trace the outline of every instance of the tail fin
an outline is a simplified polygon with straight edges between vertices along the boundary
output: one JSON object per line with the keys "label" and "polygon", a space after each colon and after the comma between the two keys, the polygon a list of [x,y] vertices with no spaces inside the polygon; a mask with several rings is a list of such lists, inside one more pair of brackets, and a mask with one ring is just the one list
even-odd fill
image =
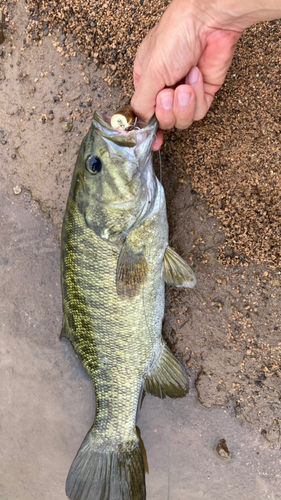
{"label": "tail fin", "polygon": [[73,462],[69,472],[66,483],[66,494],[70,500],[146,500],[146,495],[144,473],[144,467],[142,453],[138,441],[121,444],[115,451],[106,451],[104,452],[95,450],[95,441],[89,432],[81,446]]}
{"label": "tail fin", "polygon": [[165,343],[163,343],[163,350],[156,365],[152,369],[151,373],[148,374],[144,380],[144,389],[151,394],[163,398],[167,396],[172,398],[183,397],[188,393],[188,379],[183,367],[173,354]]}

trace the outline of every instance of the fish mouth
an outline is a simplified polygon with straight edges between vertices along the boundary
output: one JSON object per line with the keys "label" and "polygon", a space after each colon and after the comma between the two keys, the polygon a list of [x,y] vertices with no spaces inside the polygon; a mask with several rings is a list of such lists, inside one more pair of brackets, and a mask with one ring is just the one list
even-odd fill
{"label": "fish mouth", "polygon": [[138,118],[132,129],[128,130],[118,130],[113,128],[110,123],[110,118],[106,115],[95,111],[93,121],[93,126],[97,133],[101,136],[121,146],[126,147],[134,147],[141,144],[143,142],[151,135],[155,136],[158,125],[158,122],[154,114],[148,124],[147,124],[139,119]]}
{"label": "fish mouth", "polygon": [[[96,110],[94,117],[94,121],[98,121],[101,125],[105,126],[107,125],[110,130],[117,130],[111,127],[111,118],[106,115],[102,113],[98,113]],[[133,129],[137,129],[139,130],[144,128],[148,126],[153,121],[157,121],[155,116],[150,120],[149,124],[145,123],[140,119],[138,117],[134,125],[129,131],[123,130],[118,130],[118,132],[127,133],[131,131]]]}

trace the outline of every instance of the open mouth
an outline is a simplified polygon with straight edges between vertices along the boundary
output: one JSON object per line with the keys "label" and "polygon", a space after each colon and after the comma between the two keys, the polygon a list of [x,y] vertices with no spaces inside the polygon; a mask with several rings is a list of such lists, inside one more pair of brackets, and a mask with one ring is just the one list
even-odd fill
{"label": "open mouth", "polygon": [[[148,125],[147,124],[138,118],[136,116],[135,122],[127,129],[117,129],[118,131],[123,132],[129,132],[132,130],[139,130],[144,128]],[[101,113],[97,113],[103,120],[105,122],[114,130],[117,130],[113,128],[111,124],[111,118],[106,115]]]}
{"label": "open mouth", "polygon": [[105,114],[96,111],[94,117],[94,121],[97,121],[99,124],[112,131],[123,134],[127,134],[135,130],[141,130],[155,125],[156,121],[155,117],[152,118],[148,124],[136,117],[136,119],[133,125],[129,128],[125,130],[116,129],[111,126],[111,117],[109,117]]}
{"label": "open mouth", "polygon": [[99,112],[95,111],[93,122],[93,126],[97,133],[105,139],[113,142],[121,146],[126,147],[133,147],[141,144],[150,136],[154,135],[156,132],[158,124],[157,120],[155,116],[152,117],[148,124],[138,119],[135,122],[132,127],[128,130],[119,130],[112,127],[111,122],[111,118],[106,115]]}

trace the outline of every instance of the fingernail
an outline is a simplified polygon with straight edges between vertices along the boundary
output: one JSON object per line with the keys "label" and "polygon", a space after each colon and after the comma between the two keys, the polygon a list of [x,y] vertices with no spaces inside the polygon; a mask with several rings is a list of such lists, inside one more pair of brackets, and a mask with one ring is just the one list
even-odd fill
{"label": "fingernail", "polygon": [[184,90],[179,90],[178,95],[178,101],[180,106],[187,106],[190,100],[190,93]]}
{"label": "fingernail", "polygon": [[197,83],[199,75],[199,72],[198,67],[195,66],[190,70],[189,75],[189,82],[192,84]]}
{"label": "fingernail", "polygon": [[173,105],[173,94],[169,93],[163,95],[161,95],[160,98],[161,105],[163,109],[168,110],[172,109]]}

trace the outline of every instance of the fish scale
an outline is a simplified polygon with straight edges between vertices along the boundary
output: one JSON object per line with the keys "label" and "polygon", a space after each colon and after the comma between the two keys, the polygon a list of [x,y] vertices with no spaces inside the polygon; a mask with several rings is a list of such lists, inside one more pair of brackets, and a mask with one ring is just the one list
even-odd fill
{"label": "fish scale", "polygon": [[[188,386],[185,372],[163,341],[161,332],[164,309],[164,278],[169,269],[165,264],[168,245],[168,230],[164,191],[153,172],[150,149],[157,122],[140,130],[127,133],[124,147],[120,135],[116,144],[115,132],[98,116],[81,145],[74,173],[62,230],[62,287],[64,318],[62,336],[67,338],[93,381],[96,397],[96,413],[94,423],[82,444],[69,471],[66,486],[66,493],[71,500],[142,500],[146,499],[143,459],[136,430],[136,413],[142,387],[155,395],[184,396]],[[185,263],[185,273],[177,268],[181,283],[189,281],[191,287],[193,273]],[[87,170],[89,154],[91,168],[102,169],[93,175]],[[102,198],[113,192],[117,198],[111,202]],[[173,268],[173,281],[177,274]],[[172,249],[168,255],[171,263]],[[137,153],[131,154],[133,146]],[[126,203],[125,211],[122,203]]]}

